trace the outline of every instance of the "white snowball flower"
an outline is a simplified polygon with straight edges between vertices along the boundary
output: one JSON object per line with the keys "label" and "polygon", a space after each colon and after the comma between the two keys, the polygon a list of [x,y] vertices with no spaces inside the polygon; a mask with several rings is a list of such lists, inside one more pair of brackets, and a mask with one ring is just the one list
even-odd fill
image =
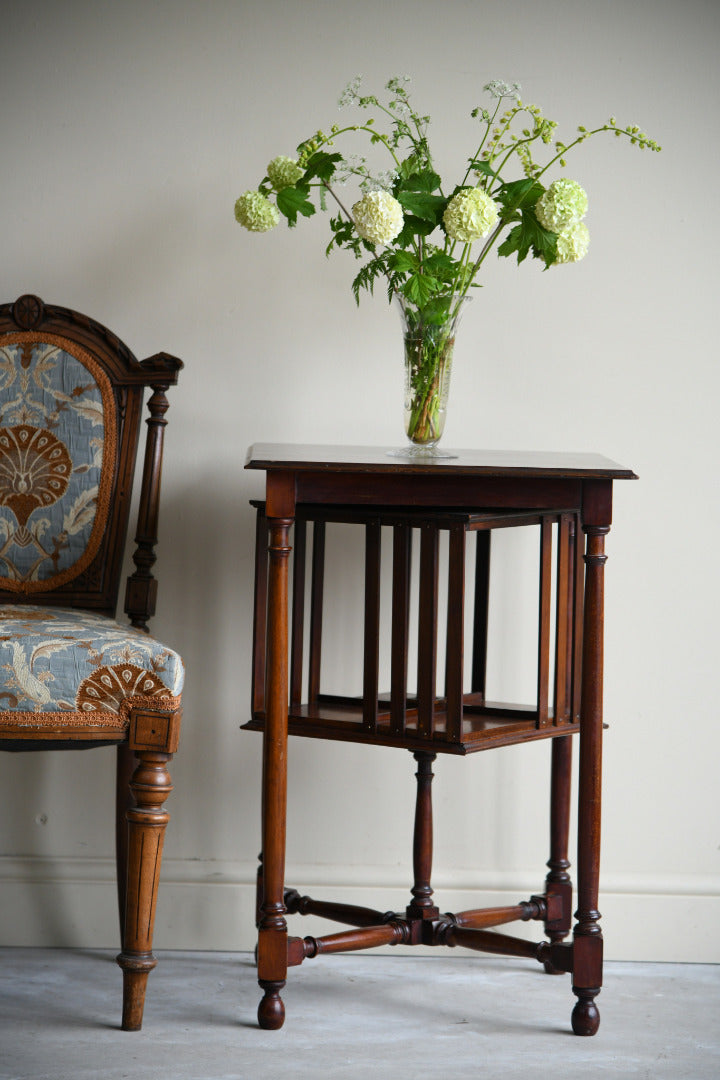
{"label": "white snowball flower", "polygon": [[279,213],[276,207],[258,190],[249,190],[239,197],[235,204],[235,215],[236,221],[250,231],[264,232],[274,228],[279,222]]}
{"label": "white snowball flower", "polygon": [[384,190],[377,190],[366,193],[351,209],[357,231],[362,238],[373,244],[387,245],[398,236],[403,227],[404,221],[402,206],[390,193]]}
{"label": "white snowball flower", "polygon": [[479,188],[462,189],[450,201],[443,216],[443,224],[448,235],[452,239],[467,243],[485,237],[498,221],[498,206],[486,192]]}
{"label": "white snowball flower", "polygon": [[541,225],[549,231],[557,233],[583,218],[587,212],[588,206],[587,194],[577,182],[565,178],[561,178],[553,182],[539,199],[535,207],[535,213]]}
{"label": "white snowball flower", "polygon": [[303,175],[303,169],[300,168],[297,161],[284,155],[279,155],[270,162],[267,167],[267,174],[275,191],[279,191],[286,187],[294,185]]}
{"label": "white snowball flower", "polygon": [[584,222],[579,221],[557,234],[557,263],[567,263],[580,261],[587,253],[589,245],[589,231]]}

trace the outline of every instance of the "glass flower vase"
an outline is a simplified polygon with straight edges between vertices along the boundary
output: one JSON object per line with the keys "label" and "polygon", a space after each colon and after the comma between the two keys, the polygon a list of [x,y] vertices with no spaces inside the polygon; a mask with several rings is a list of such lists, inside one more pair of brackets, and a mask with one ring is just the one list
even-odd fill
{"label": "glass flower vase", "polygon": [[460,316],[459,306],[448,317],[429,317],[427,313],[401,304],[400,309],[403,330],[405,377],[404,398],[404,426],[409,445],[397,453],[401,456],[455,457],[437,447],[444,431],[451,378],[456,331]]}

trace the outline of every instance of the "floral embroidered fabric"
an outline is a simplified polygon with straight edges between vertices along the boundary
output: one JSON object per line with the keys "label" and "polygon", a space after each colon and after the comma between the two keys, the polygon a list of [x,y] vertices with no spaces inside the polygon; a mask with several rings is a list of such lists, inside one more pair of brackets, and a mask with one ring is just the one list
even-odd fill
{"label": "floral embroidered fabric", "polygon": [[127,724],[128,709],[135,704],[164,709],[177,709],[185,673],[180,655],[143,632],[104,616],[75,610],[26,605],[0,606],[0,732],[26,728],[95,727],[123,729]]}
{"label": "floral embroidered fabric", "polygon": [[94,359],[81,347],[62,338],[25,332],[4,336],[0,354],[0,588],[26,593],[51,590],[78,576],[95,556],[105,527],[115,453],[115,405],[110,381]]}

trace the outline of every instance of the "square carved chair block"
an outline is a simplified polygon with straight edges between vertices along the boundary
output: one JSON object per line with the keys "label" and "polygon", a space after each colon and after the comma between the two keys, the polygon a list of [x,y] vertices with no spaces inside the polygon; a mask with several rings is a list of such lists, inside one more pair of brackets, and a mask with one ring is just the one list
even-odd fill
{"label": "square carved chair block", "polygon": [[[86,316],[27,295],[0,307],[0,749],[14,751],[117,746],[116,837],[122,950],[117,960],[123,970],[123,1028],[133,1031],[141,1027],[147,974],[155,965],[152,940],[162,845],[168,815],[163,804],[172,787],[167,766],[178,744],[184,666],[178,653],[148,635],[148,621],[154,613],[157,582],[153,576],[168,388],[176,383],[182,362],[164,353],[140,362],[112,332]],[[142,412],[143,393],[150,390],[134,564],[126,589],[125,609],[130,621],[115,621]]]}

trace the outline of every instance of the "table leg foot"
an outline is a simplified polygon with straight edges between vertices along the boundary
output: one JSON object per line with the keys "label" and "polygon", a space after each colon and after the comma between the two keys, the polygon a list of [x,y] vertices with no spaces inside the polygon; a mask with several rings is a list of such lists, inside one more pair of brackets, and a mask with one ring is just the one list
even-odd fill
{"label": "table leg foot", "polygon": [[285,985],[285,981],[270,981],[260,980],[259,984],[264,991],[264,996],[258,1007],[258,1022],[260,1027],[267,1030],[276,1030],[282,1027],[285,1019],[285,1008],[279,993]]}
{"label": "table leg foot", "polygon": [[579,998],[572,1012],[572,1028],[575,1035],[584,1036],[592,1036],[597,1033],[600,1022],[600,1015],[594,999],[599,990],[583,990],[575,989],[574,993]]}

